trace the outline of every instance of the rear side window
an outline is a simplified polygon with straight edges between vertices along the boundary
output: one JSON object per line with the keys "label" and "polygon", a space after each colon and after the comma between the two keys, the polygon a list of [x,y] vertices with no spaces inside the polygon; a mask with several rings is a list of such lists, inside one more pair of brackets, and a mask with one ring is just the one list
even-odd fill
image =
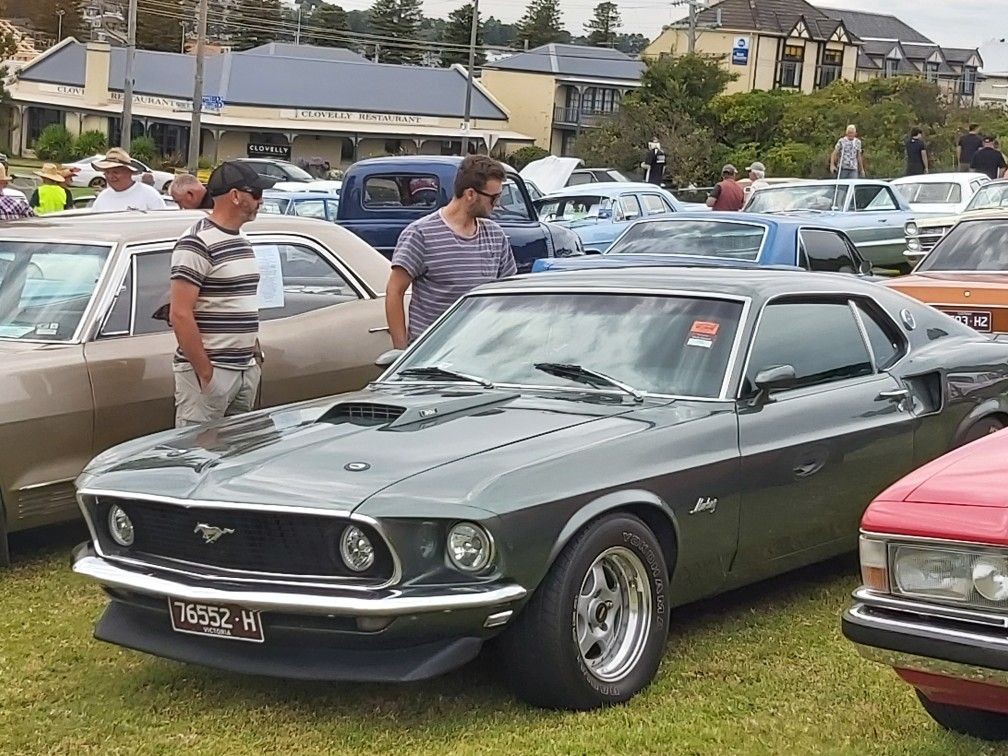
{"label": "rear side window", "polygon": [[672,208],[666,200],[658,195],[652,194],[645,194],[640,196],[648,214],[659,214],[671,212]]}
{"label": "rear side window", "polygon": [[831,231],[821,230],[803,229],[800,233],[802,245],[805,257],[805,267],[813,271],[830,272],[856,273],[858,266],[844,238],[839,234]]}
{"label": "rear side window", "polygon": [[407,209],[434,209],[437,205],[440,187],[436,176],[423,174],[397,174],[395,175],[371,176],[365,179],[363,187],[363,207],[370,209],[402,208]]}
{"label": "rear side window", "polygon": [[641,217],[641,212],[640,203],[635,195],[624,195],[619,198],[619,203],[624,219],[628,220]]}
{"label": "rear side window", "polygon": [[856,306],[866,331],[878,369],[883,370],[887,369],[897,362],[903,353],[904,343],[898,329],[887,316],[881,314],[873,304],[857,300]]}

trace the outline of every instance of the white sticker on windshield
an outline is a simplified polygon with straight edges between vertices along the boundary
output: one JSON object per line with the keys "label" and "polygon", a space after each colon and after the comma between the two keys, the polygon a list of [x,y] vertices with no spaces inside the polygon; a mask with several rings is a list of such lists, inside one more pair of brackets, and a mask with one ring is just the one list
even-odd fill
{"label": "white sticker on windshield", "polygon": [[59,328],[59,323],[36,324],[34,331],[36,335],[57,335]]}

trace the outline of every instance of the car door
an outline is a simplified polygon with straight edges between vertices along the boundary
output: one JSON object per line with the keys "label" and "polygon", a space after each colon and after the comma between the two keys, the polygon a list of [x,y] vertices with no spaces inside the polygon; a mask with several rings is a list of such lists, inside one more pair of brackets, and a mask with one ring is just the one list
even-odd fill
{"label": "car door", "polygon": [[502,194],[494,210],[493,219],[501,225],[508,236],[519,274],[530,272],[535,260],[551,256],[551,249],[547,242],[548,230],[540,222],[522,181],[510,173],[502,188]]}
{"label": "car door", "polygon": [[863,256],[874,264],[888,266],[904,263],[905,239],[903,225],[906,218],[890,188],[883,183],[861,183],[854,186],[850,196],[850,208],[857,220],[854,227],[847,229],[849,234]]}
{"label": "car door", "polygon": [[855,274],[860,272],[860,258],[841,232],[825,229],[810,229],[804,228],[799,230],[799,264],[808,270],[820,272],[837,272]]}
{"label": "car door", "polygon": [[[768,575],[836,553],[855,544],[860,516],[870,499],[912,467],[915,419],[909,411],[904,387],[876,363],[856,307],[846,297],[812,297],[772,301],[762,310],[751,344],[739,398],[739,440],[743,482],[738,569]],[[761,370],[782,365],[792,365],[796,376],[792,384],[761,397],[754,383]]]}

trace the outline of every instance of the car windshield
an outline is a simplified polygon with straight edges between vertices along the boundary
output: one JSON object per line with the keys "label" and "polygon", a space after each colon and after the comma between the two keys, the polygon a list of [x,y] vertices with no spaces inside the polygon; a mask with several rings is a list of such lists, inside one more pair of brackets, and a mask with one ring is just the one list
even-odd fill
{"label": "car windshield", "polygon": [[763,225],[722,221],[671,219],[667,220],[638,222],[628,228],[607,251],[606,255],[639,254],[679,255],[724,258],[753,261],[757,260],[767,231]]}
{"label": "car windshield", "polygon": [[753,193],[745,209],[750,212],[769,213],[810,210],[827,211],[842,211],[846,203],[848,186],[844,184],[823,184],[821,185],[786,185],[760,189]]}
{"label": "car windshield", "polygon": [[93,292],[109,253],[109,247],[15,241],[0,241],[0,338],[63,341],[73,337]]}
{"label": "car windshield", "polygon": [[653,393],[710,398],[719,397],[741,314],[741,302],[714,298],[558,291],[554,293],[480,295],[467,298],[418,345],[389,380],[413,381],[417,378],[401,374],[408,369],[433,366],[483,378],[493,383],[572,388],[578,386],[569,378],[536,369],[537,364],[550,363],[579,366],[611,377],[640,390]]}
{"label": "car windshield", "polygon": [[1004,183],[990,184],[978,190],[965,208],[966,211],[1001,208],[1008,206],[1008,182]]}
{"label": "car windshield", "polygon": [[306,171],[295,165],[287,163],[282,163],[282,170],[286,173],[288,181],[307,182],[315,181],[315,177]]}
{"label": "car windshield", "polygon": [[537,204],[537,209],[540,219],[546,221],[575,221],[608,217],[612,214],[612,198],[594,195],[570,196],[551,197],[540,200]]}
{"label": "car windshield", "polygon": [[261,213],[281,215],[286,213],[290,200],[285,198],[271,197],[264,197],[260,210]]}
{"label": "car windshield", "polygon": [[915,271],[994,271],[1003,272],[1008,271],[1008,221],[994,220],[963,221],[950,230],[946,235],[920,263]]}
{"label": "car windshield", "polygon": [[894,188],[899,192],[908,203],[933,204],[958,203],[962,200],[961,188],[959,184],[951,182],[916,182],[892,184]]}

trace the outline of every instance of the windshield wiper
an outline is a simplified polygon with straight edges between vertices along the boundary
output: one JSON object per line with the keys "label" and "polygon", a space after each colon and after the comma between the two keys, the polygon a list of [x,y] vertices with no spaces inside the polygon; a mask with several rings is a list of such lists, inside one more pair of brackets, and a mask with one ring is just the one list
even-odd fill
{"label": "windshield wiper", "polygon": [[642,392],[627,384],[603,373],[588,369],[576,364],[554,363],[547,362],[545,363],[533,363],[536,369],[558,377],[566,378],[576,382],[583,383],[596,387],[603,386],[609,386],[617,388],[632,396],[636,402],[644,402],[644,396]]}
{"label": "windshield wiper", "polygon": [[436,365],[429,365],[406,368],[398,371],[397,375],[404,376],[413,376],[421,378],[444,378],[474,383],[478,384],[486,388],[494,388],[493,383],[484,378],[455,371]]}

